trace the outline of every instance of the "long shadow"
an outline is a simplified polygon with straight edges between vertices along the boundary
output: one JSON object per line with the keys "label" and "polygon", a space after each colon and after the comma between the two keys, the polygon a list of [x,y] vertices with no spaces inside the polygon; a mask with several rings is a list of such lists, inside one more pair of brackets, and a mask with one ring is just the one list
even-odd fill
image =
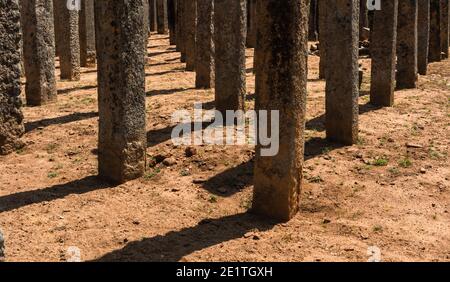
{"label": "long shadow", "polygon": [[196,89],[192,87],[190,88],[177,88],[171,89],[155,90],[147,91],[146,94],[148,96],[168,95],[177,93],[186,91]]}
{"label": "long shadow", "polygon": [[146,77],[155,76],[164,75],[174,73],[180,72],[184,72],[186,70],[183,68],[174,68],[174,69],[166,71],[159,72],[153,73],[146,73]]}
{"label": "long shadow", "polygon": [[100,180],[95,176],[89,176],[82,179],[69,182],[64,184],[60,184],[41,189],[21,192],[0,197],[0,213],[10,211],[34,204],[51,201],[64,198],[69,195],[74,194],[78,195],[88,193],[92,191],[115,187]]}
{"label": "long shadow", "polygon": [[97,88],[97,86],[95,85],[86,85],[84,86],[74,87],[70,88],[60,89],[57,90],[57,94],[61,95],[64,94],[68,94],[75,91],[84,90],[88,90]]}
{"label": "long shadow", "polygon": [[153,57],[164,54],[175,53],[175,51],[173,50],[168,49],[167,51],[153,52],[148,52],[147,57]]}
{"label": "long shadow", "polygon": [[[147,132],[147,147],[152,147],[165,142],[171,139],[172,137],[172,133],[173,129],[177,126],[170,126],[163,128],[159,129],[151,130]],[[197,127],[196,125],[199,125],[199,123],[193,122],[190,123],[192,133],[193,132],[195,132]],[[211,122],[203,122],[205,123],[201,123],[201,129],[203,130],[205,129],[213,123]],[[203,108],[207,110],[207,107]]]}
{"label": "long shadow", "polygon": [[60,117],[53,118],[40,120],[39,121],[29,122],[25,124],[25,129],[26,133],[30,132],[40,127],[46,127],[51,125],[60,124],[64,124],[78,121],[91,118],[98,117],[98,112],[88,112],[86,113],[75,113],[68,115]]}
{"label": "long shadow", "polygon": [[265,220],[257,216],[248,213],[244,213],[215,219],[204,219],[195,226],[182,229],[178,231],[172,231],[164,235],[160,235],[129,243],[121,249],[113,251],[95,260],[99,262],[131,261],[136,262],[158,262],[162,261],[169,262],[175,262],[192,253],[225,242],[243,237],[247,233],[254,230],[265,231],[272,229],[277,222]]}

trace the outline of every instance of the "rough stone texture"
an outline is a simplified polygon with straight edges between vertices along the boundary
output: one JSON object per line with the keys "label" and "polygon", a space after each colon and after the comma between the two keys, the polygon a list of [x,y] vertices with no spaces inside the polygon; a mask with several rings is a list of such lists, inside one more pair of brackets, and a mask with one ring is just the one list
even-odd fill
{"label": "rough stone texture", "polygon": [[246,46],[249,48],[254,48],[256,45],[257,30],[256,21],[256,0],[247,0],[247,37]]}
{"label": "rough stone texture", "polygon": [[23,34],[23,45],[25,68],[26,83],[25,90],[27,105],[33,106],[37,106],[56,101],[57,97],[55,71],[55,52],[54,41],[53,4],[52,0],[21,0],[21,15]]}
{"label": "rough stone texture", "polygon": [[186,71],[195,71],[196,53],[196,31],[197,13],[196,0],[186,0],[185,3],[185,7],[183,15],[185,20],[184,22],[185,28],[184,27],[185,35],[186,62]]}
{"label": "rough stone texture", "polygon": [[57,11],[58,11],[59,1],[55,0],[53,0],[53,7],[54,25],[54,32],[55,36],[54,40],[55,44],[55,56],[59,56],[59,48],[58,44],[60,41],[59,35],[60,36],[59,28],[56,27],[59,27],[59,15]]}
{"label": "rough stone texture", "polygon": [[[369,27],[368,18],[367,0],[360,0],[360,16],[359,24],[360,40],[361,40],[365,39],[361,36],[364,34],[363,29]],[[386,3],[383,3],[383,10],[384,8],[384,4]]]}
{"label": "rough stone texture", "polygon": [[20,45],[21,41],[20,18],[20,13],[18,0],[1,0],[0,3],[0,67],[0,155],[8,154],[17,149],[21,148],[25,145],[19,138],[24,134],[23,117],[21,110],[21,101],[19,97],[21,92],[20,79]]}
{"label": "rough stone texture", "polygon": [[144,6],[144,27],[145,45],[145,51],[147,54],[148,40],[149,42],[150,32],[150,11],[149,0],[144,0],[143,4]]}
{"label": "rough stone texture", "polygon": [[429,62],[437,62],[441,60],[441,48],[440,25],[440,0],[430,0],[430,24],[429,47],[429,54],[428,58]]}
{"label": "rough stone texture", "polygon": [[176,5],[175,0],[167,0],[167,17],[168,21],[169,35],[170,45],[176,45]]}
{"label": "rough stone texture", "polygon": [[56,10],[53,12],[57,13],[58,19],[58,24],[55,28],[59,34],[57,38],[59,40],[57,45],[59,50],[58,51],[60,62],[61,79],[75,80],[75,81],[80,79],[80,51],[79,30],[78,26],[79,18],[78,11],[72,11],[67,9],[66,0],[54,0],[56,4]]}
{"label": "rough stone texture", "polygon": [[214,5],[214,0],[197,0],[198,19],[196,33],[196,64],[195,62],[196,70],[196,88],[212,88],[214,85],[215,65],[214,56],[214,41],[213,37],[214,31],[213,13]]}
{"label": "rough stone texture", "polygon": [[404,89],[415,88],[417,84],[418,74],[417,47],[418,35],[417,31],[418,9],[418,0],[399,0],[399,4],[397,38],[398,38],[397,45],[397,72],[396,76],[397,84],[397,89]]}
{"label": "rough stone texture", "polygon": [[4,238],[1,228],[0,231],[0,262],[3,262],[5,259],[5,251]]}
{"label": "rough stone texture", "polygon": [[167,7],[167,0],[156,0],[157,8],[157,30],[158,34],[167,34],[168,30],[168,26]]}
{"label": "rough stone texture", "polygon": [[82,0],[81,5],[81,10],[79,16],[79,26],[80,48],[80,65],[83,67],[94,66],[96,61],[95,33],[95,25],[94,4],[94,0]]}
{"label": "rough stone texture", "polygon": [[185,4],[185,0],[177,0],[177,15],[178,23],[177,28],[178,46],[177,46],[181,54],[180,58],[181,62],[186,62],[186,33],[184,19]]}
{"label": "rough stone texture", "polygon": [[246,59],[245,54],[246,32],[246,0],[215,0],[214,7],[214,26],[218,28],[214,34],[215,50],[215,62],[216,66],[215,79],[215,100],[216,110],[225,114],[226,110],[244,110],[245,105],[244,101],[246,92]]}
{"label": "rough stone texture", "polygon": [[158,0],[149,0],[149,19],[150,31],[153,32],[157,31],[157,10],[156,1]]}
{"label": "rough stone texture", "polygon": [[392,0],[390,1],[383,2],[383,8],[380,10],[374,11],[373,38],[371,45],[372,68],[371,75],[371,79],[370,100],[371,104],[378,106],[392,106],[394,102],[396,55],[397,29],[398,9],[398,0]]}
{"label": "rough stone texture", "polygon": [[326,25],[327,21],[327,14],[328,1],[330,0],[318,0],[318,13],[319,19],[318,17],[319,25],[319,44],[320,42],[319,49],[320,56],[319,69],[319,78],[321,79],[325,79],[326,77],[326,44],[327,34],[326,36],[327,29]]}
{"label": "rough stone texture", "polygon": [[430,0],[419,0],[418,3],[418,56],[418,70],[419,74],[424,75],[428,74],[427,73],[429,46],[430,22]]}
{"label": "rough stone texture", "polygon": [[318,0],[310,0],[309,19],[309,26],[308,39],[311,41],[318,41],[317,22]]}
{"label": "rough stone texture", "polygon": [[120,183],[143,176],[145,168],[146,137],[145,124],[146,119],[145,102],[145,57],[144,46],[145,42],[144,17],[144,0],[95,0],[95,13],[102,16],[96,18],[96,36],[98,52],[98,92],[99,114],[99,176],[115,183]]}
{"label": "rough stone texture", "polygon": [[359,0],[329,0],[328,4],[327,23],[328,30],[327,32],[328,38],[326,42],[327,54],[326,60],[328,66],[326,74],[327,78],[326,91],[326,123],[327,139],[348,145],[355,144],[358,138],[358,117],[359,111],[358,107],[359,87],[358,49],[359,37]]}
{"label": "rough stone texture", "polygon": [[254,175],[254,193],[253,212],[282,221],[287,221],[293,218],[299,209],[304,153],[304,136],[307,88],[308,21],[308,0],[267,0],[258,2],[258,55],[261,60],[258,65],[256,81],[256,109],[270,111],[274,110],[279,111],[279,151],[277,155],[270,157],[261,155],[261,145],[257,145],[257,151]]}
{"label": "rough stone texture", "polygon": [[441,40],[440,38],[442,57],[445,59],[449,57],[449,0],[441,0],[440,3],[440,34]]}

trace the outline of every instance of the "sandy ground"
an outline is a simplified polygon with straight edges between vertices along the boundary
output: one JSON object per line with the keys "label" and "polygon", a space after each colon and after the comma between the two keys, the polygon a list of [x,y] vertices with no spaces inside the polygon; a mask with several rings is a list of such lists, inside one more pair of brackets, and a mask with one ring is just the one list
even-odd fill
{"label": "sandy ground", "polygon": [[[24,137],[27,147],[8,156],[0,157],[0,225],[5,234],[7,261],[64,261],[72,258],[69,248],[73,246],[79,248],[82,261],[368,261],[368,249],[380,250],[382,261],[450,261],[450,208],[449,127],[450,61],[431,64],[428,76],[420,77],[418,89],[396,92],[396,106],[377,110],[368,104],[369,60],[362,60],[367,73],[361,91],[360,141],[354,147],[344,147],[324,141],[324,82],[318,79],[318,57],[310,55],[310,63],[305,177],[300,213],[289,223],[279,224],[245,213],[251,207],[254,147],[248,146],[199,146],[192,158],[185,155],[185,147],[173,145],[170,140],[172,127],[171,114],[176,109],[192,109],[195,102],[203,102],[206,109],[213,105],[213,90],[194,90],[194,73],[184,71],[174,47],[168,46],[167,36],[152,36],[150,43],[147,76],[148,159],[171,158],[177,163],[170,166],[150,161],[145,178],[114,187],[97,179],[96,147],[98,126],[95,69],[83,69],[81,82],[58,82],[59,95],[57,104],[24,109],[27,131]],[[252,71],[253,51],[248,49],[248,107],[253,108],[254,78]]]}

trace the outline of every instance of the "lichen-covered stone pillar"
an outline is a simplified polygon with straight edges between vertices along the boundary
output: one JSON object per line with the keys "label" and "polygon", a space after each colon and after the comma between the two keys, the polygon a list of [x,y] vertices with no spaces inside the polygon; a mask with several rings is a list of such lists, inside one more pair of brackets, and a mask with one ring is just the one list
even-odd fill
{"label": "lichen-covered stone pillar", "polygon": [[327,11],[328,1],[330,0],[318,0],[318,10],[319,32],[319,51],[320,55],[319,70],[319,79],[325,79],[326,77],[325,72],[326,74],[326,47],[327,33],[326,35],[327,29]]}
{"label": "lichen-covered stone pillar", "polygon": [[144,0],[143,4],[144,6],[144,27],[145,45],[145,52],[147,52],[147,50],[150,34],[150,7],[149,0]]}
{"label": "lichen-covered stone pillar", "polygon": [[38,106],[56,101],[57,97],[55,71],[54,23],[53,22],[53,4],[52,0],[21,0],[21,15],[23,35],[23,45],[25,68],[26,83],[25,90],[27,105],[32,106]]}
{"label": "lichen-covered stone pillar", "polygon": [[58,44],[60,63],[61,79],[66,79],[75,81],[80,79],[80,52],[79,29],[78,25],[79,23],[79,13],[75,10],[69,10],[66,5],[67,1],[65,0],[53,0],[57,2],[55,13],[57,13],[58,19],[58,25],[54,28],[58,30],[59,36],[56,38],[59,40]]}
{"label": "lichen-covered stone pillar", "polygon": [[429,62],[437,62],[441,60],[441,45],[440,22],[440,0],[430,0],[430,24],[429,47],[429,54],[428,58]]}
{"label": "lichen-covered stone pillar", "polygon": [[185,38],[186,60],[186,71],[195,71],[196,53],[196,31],[197,13],[197,9],[196,0],[186,0],[185,3],[185,8],[183,14],[184,14],[185,22],[184,21],[185,26],[184,30],[185,32]]}
{"label": "lichen-covered stone pillar", "polygon": [[83,67],[93,66],[96,61],[95,36],[95,25],[94,4],[94,0],[82,0],[81,4],[81,8],[79,16],[79,26],[80,48],[80,65]]}
{"label": "lichen-covered stone pillar", "polygon": [[311,41],[316,41],[318,40],[317,25],[317,11],[318,5],[317,4],[318,0],[310,0],[309,19],[309,32],[308,39]]}
{"label": "lichen-covered stone pillar", "polygon": [[156,1],[158,0],[149,0],[149,21],[150,31],[153,32],[157,31],[157,8]]}
{"label": "lichen-covered stone pillar", "polygon": [[98,65],[98,92],[99,114],[99,153],[98,157],[99,167],[99,176],[115,183],[122,183],[142,176],[145,169],[146,149],[147,145],[145,125],[146,120],[145,101],[145,57],[144,46],[145,42],[144,17],[144,0],[95,0],[95,13],[102,16],[96,18],[96,34]]}
{"label": "lichen-covered stone pillar", "polygon": [[216,110],[225,114],[226,110],[244,110],[245,105],[244,101],[246,92],[246,63],[245,50],[247,24],[246,19],[246,0],[215,0],[214,7],[214,25],[216,29],[214,33],[215,51],[215,63],[216,67],[215,78],[215,100]]}
{"label": "lichen-covered stone pillar", "polygon": [[8,154],[23,147],[24,143],[19,139],[24,133],[23,116],[21,109],[21,101],[19,96],[21,92],[20,79],[20,63],[21,59],[20,52],[21,33],[20,24],[20,12],[18,0],[0,0],[0,83],[0,155]]}
{"label": "lichen-covered stone pillar", "polygon": [[427,73],[428,60],[429,48],[430,22],[430,0],[419,0],[418,3],[418,27],[417,25],[418,31],[418,73],[422,75],[426,75]]}
{"label": "lichen-covered stone pillar", "polygon": [[[293,218],[299,210],[299,206],[302,183],[302,175],[304,156],[304,139],[308,67],[307,69],[308,39],[308,16],[309,0],[289,0],[285,1],[273,0],[259,1],[257,13],[258,21],[258,42],[257,50],[259,58],[263,58],[258,65],[258,69],[256,77],[256,103],[258,111],[269,111],[277,111],[279,115],[279,120],[275,127],[279,132],[279,150],[269,155],[261,144],[257,145],[254,178],[254,196],[252,212],[282,221],[287,221]],[[268,128],[278,121],[269,119]],[[272,137],[276,133],[272,132]]]}
{"label": "lichen-covered stone pillar", "polygon": [[326,85],[326,125],[327,137],[329,140],[348,145],[356,144],[358,137],[358,117],[359,111],[358,107],[359,87],[358,47],[359,39],[359,0],[328,0],[327,26],[328,28],[327,32],[328,38],[326,41],[327,54],[326,61],[328,67],[326,73],[327,82]]}
{"label": "lichen-covered stone pillar", "polygon": [[167,0],[167,14],[169,33],[169,37],[170,45],[176,45],[176,11],[175,0]]}
{"label": "lichen-covered stone pillar", "polygon": [[167,34],[168,30],[168,26],[167,9],[167,0],[156,0],[157,6],[157,30],[158,34]]}
{"label": "lichen-covered stone pillar", "polygon": [[418,35],[417,31],[418,9],[418,0],[399,0],[398,14],[397,45],[397,74],[396,72],[397,89],[405,89],[416,88],[417,81],[418,77],[417,58]]}
{"label": "lichen-covered stone pillar", "polygon": [[197,11],[198,19],[196,31],[196,61],[195,65],[196,77],[196,88],[204,88],[208,89],[214,86],[215,65],[214,60],[214,41],[213,37],[214,31],[213,13],[214,9],[214,0],[197,0]]}
{"label": "lichen-covered stone pillar", "polygon": [[441,47],[442,57],[446,60],[449,56],[449,0],[441,0],[440,3],[440,25]]}
{"label": "lichen-covered stone pillar", "polygon": [[373,22],[373,40],[371,43],[371,50],[372,64],[371,79],[370,100],[371,104],[378,106],[392,106],[394,103],[395,77],[396,57],[397,31],[398,6],[398,0],[383,1],[383,9],[374,11]]}
{"label": "lichen-covered stone pillar", "polygon": [[249,48],[254,48],[256,44],[257,31],[256,20],[256,1],[258,0],[247,0],[247,23],[248,21],[247,28],[247,37],[246,46]]}

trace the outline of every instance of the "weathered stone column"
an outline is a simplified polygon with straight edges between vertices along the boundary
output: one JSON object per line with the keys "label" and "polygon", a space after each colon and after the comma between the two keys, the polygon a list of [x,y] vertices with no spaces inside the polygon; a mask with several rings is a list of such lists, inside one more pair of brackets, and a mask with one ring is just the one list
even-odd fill
{"label": "weathered stone column", "polygon": [[[298,211],[302,184],[302,176],[304,153],[304,138],[306,103],[307,88],[308,20],[308,0],[291,0],[287,1],[271,0],[259,1],[257,14],[258,20],[258,56],[265,59],[258,64],[256,80],[257,93],[256,98],[257,110],[279,111],[279,150],[273,154],[267,154],[261,144],[257,145],[254,181],[254,193],[253,212],[260,214],[282,221],[287,221],[293,218]],[[275,120],[270,120],[267,125],[269,129]],[[272,132],[272,137],[276,133]]]}
{"label": "weathered stone column", "polygon": [[318,40],[317,25],[317,14],[318,6],[317,4],[318,0],[310,0],[309,19],[309,32],[308,39],[311,41],[316,41]]}
{"label": "weathered stone column", "polygon": [[81,5],[81,9],[79,17],[79,25],[80,47],[80,65],[83,67],[93,66],[96,62],[95,31],[94,0],[82,0]]}
{"label": "weathered stone column", "polygon": [[328,1],[330,0],[318,0],[319,25],[319,51],[320,55],[319,70],[319,79],[325,79],[326,67],[326,53],[327,25],[326,27],[327,21],[327,11]]}
{"label": "weathered stone column", "polygon": [[167,15],[168,21],[169,35],[170,45],[176,45],[176,6],[175,0],[167,0]]}
{"label": "weathered stone column", "polygon": [[149,0],[149,19],[150,31],[153,32],[157,31],[157,14],[156,1],[158,0]]}
{"label": "weathered stone column", "polygon": [[143,4],[144,6],[144,27],[145,45],[145,51],[147,55],[147,50],[150,34],[150,7],[149,0],[144,0]]}
{"label": "weathered stone column", "polygon": [[[360,17],[359,24],[360,40],[363,40],[362,36],[364,33],[363,29],[368,27],[369,25],[368,21],[368,17],[367,0],[360,0]],[[383,7],[384,9],[384,6]]]}
{"label": "weathered stone column", "polygon": [[21,101],[19,96],[21,92],[20,79],[20,44],[21,40],[20,19],[20,13],[18,0],[1,0],[0,3],[0,88],[0,155],[8,154],[24,146],[24,144],[19,138],[24,134],[23,115],[21,111]]}
{"label": "weathered stone column", "polygon": [[449,56],[449,0],[441,0],[440,3],[440,25],[441,47],[442,57],[446,60]]}
{"label": "weathered stone column", "polygon": [[96,33],[98,65],[98,92],[99,114],[99,153],[98,157],[99,167],[99,176],[115,183],[120,183],[137,178],[143,175],[145,169],[146,147],[147,146],[145,124],[146,120],[145,101],[145,59],[144,46],[145,42],[144,33],[144,0],[95,0],[95,13],[102,16],[96,18]]}
{"label": "weathered stone column", "polygon": [[177,36],[178,42],[177,46],[181,54],[181,58],[180,59],[182,63],[186,62],[186,40],[185,19],[185,15],[184,17],[185,9],[185,1],[187,0],[177,0],[177,17],[178,21],[177,30]]}
{"label": "weathered stone column", "polygon": [[428,58],[429,62],[437,62],[441,60],[441,52],[440,17],[440,0],[430,0],[430,24],[429,47],[429,54]]}
{"label": "weathered stone column", "polygon": [[55,28],[59,34],[57,38],[59,41],[57,45],[59,49],[58,51],[60,62],[61,79],[76,80],[80,80],[80,52],[79,29],[78,27],[79,17],[78,11],[74,11],[68,10],[66,5],[67,1],[65,0],[55,0],[57,9],[53,12],[57,13],[58,19],[58,24]]}
{"label": "weathered stone column", "polygon": [[254,48],[256,45],[257,28],[256,23],[256,0],[247,0],[247,18],[248,16],[247,23],[248,21],[247,28],[247,37],[246,46],[249,48]]}
{"label": "weathered stone column", "polygon": [[168,26],[167,9],[167,0],[156,0],[157,8],[157,28],[158,34],[167,34],[168,30]]}
{"label": "weathered stone column", "polygon": [[245,55],[246,31],[247,26],[246,21],[246,0],[215,0],[214,7],[214,26],[219,29],[214,32],[215,52],[215,60],[216,68],[215,77],[216,81],[215,86],[215,98],[216,110],[221,112],[225,115],[226,110],[244,110],[245,105],[244,101],[246,92],[246,59]]}
{"label": "weathered stone column", "polygon": [[54,41],[53,4],[52,0],[21,0],[21,14],[23,34],[23,45],[25,68],[26,83],[25,90],[27,105],[33,106],[37,106],[56,101],[57,97],[55,71],[55,52]]}
{"label": "weathered stone column", "polygon": [[418,3],[418,27],[417,25],[418,31],[418,70],[419,74],[424,75],[428,74],[427,73],[428,60],[429,48],[430,22],[430,0],[419,0]]}
{"label": "weathered stone column", "polygon": [[392,106],[394,103],[396,55],[397,33],[398,5],[398,0],[383,1],[383,9],[374,11],[373,38],[371,45],[372,68],[371,75],[370,103],[377,106]]}
{"label": "weathered stone column", "polygon": [[214,31],[213,13],[214,9],[214,0],[197,0],[197,8],[198,20],[196,30],[196,61],[195,65],[196,77],[196,88],[212,88],[214,85],[215,65],[214,60],[214,41],[213,37]]}
{"label": "weathered stone column", "polygon": [[418,5],[417,0],[399,0],[398,24],[397,35],[398,33],[397,52],[397,72],[396,77],[397,85],[397,89],[402,89],[415,88],[418,79],[417,56],[418,37],[417,28]]}
{"label": "weathered stone column", "polygon": [[5,258],[5,246],[3,233],[1,229],[0,230],[0,262],[4,262]]}
{"label": "weathered stone column", "polygon": [[197,13],[196,0],[186,0],[185,3],[185,8],[183,13],[185,20],[184,22],[185,26],[184,30],[185,32],[185,38],[186,60],[186,71],[195,71],[196,51],[196,31]]}
{"label": "weathered stone column", "polygon": [[358,117],[359,111],[358,107],[359,87],[358,49],[359,37],[359,0],[328,0],[327,26],[328,28],[327,32],[328,38],[326,41],[327,54],[326,61],[328,67],[326,73],[327,82],[326,89],[326,123],[327,137],[329,140],[338,142],[349,145],[356,143],[358,138]]}

